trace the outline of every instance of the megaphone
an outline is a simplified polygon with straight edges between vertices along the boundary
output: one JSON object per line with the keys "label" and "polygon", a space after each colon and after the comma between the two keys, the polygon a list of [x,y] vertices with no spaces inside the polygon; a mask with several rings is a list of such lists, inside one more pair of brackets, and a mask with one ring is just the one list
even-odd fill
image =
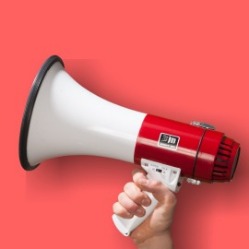
{"label": "megaphone", "polygon": [[[97,96],[80,85],[65,71],[62,59],[55,55],[47,59],[36,76],[26,106],[21,127],[19,145],[19,156],[22,167],[26,170],[33,170],[42,162],[51,158],[72,155],[88,155],[106,157],[130,162],[141,165],[147,172],[149,178],[157,179],[163,182],[173,191],[178,191],[182,177],[187,177],[189,182],[197,184],[201,181],[212,182],[217,181],[221,182],[229,181],[233,178],[239,158],[240,146],[236,141],[215,130],[213,126],[197,121],[187,124],[125,108]],[[151,194],[152,204],[146,210],[146,215],[142,218],[123,219],[114,214],[113,219],[116,226],[122,234],[127,235],[140,224],[153,210],[157,203]]]}

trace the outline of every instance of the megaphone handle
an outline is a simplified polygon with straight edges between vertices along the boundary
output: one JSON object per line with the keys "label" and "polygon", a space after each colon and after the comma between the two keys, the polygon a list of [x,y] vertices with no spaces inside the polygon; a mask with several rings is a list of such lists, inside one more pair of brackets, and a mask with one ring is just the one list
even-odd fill
{"label": "megaphone handle", "polygon": [[[176,192],[178,191],[180,187],[178,184],[180,180],[180,175],[181,169],[167,165],[149,160],[145,159],[141,159],[141,164],[142,168],[147,172],[147,178],[157,180],[161,182],[167,186],[171,191]],[[151,200],[151,205],[144,208],[146,212],[143,217],[139,217],[135,216],[129,219],[120,217],[115,214],[112,216],[114,224],[121,233],[126,236],[129,236],[131,232],[143,222],[152,212],[155,208],[158,202],[151,193],[145,192]]]}
{"label": "megaphone handle", "polygon": [[137,227],[152,213],[156,206],[158,202],[151,193],[147,192],[145,192],[149,197],[151,200],[151,205],[147,207],[144,207],[144,208],[146,212],[144,216],[143,217],[139,217],[135,216],[134,217],[129,219],[127,218],[123,218],[115,214],[112,217],[114,223],[117,229],[125,236],[129,236],[132,231]]}

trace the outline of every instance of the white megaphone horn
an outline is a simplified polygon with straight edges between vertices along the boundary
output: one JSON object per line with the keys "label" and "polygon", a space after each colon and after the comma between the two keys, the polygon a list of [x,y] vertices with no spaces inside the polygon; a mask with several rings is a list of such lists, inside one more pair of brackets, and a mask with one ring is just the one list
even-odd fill
{"label": "white megaphone horn", "polygon": [[[24,169],[29,170],[35,169],[42,161],[56,157],[72,155],[89,155],[107,157],[134,163],[141,165],[146,172],[148,177],[159,180],[169,187],[173,191],[178,191],[180,183],[180,177],[189,177],[189,182],[197,184],[201,181],[211,182],[216,181],[230,181],[233,177],[238,161],[240,148],[238,143],[227,137],[222,133],[214,130],[214,127],[205,123],[193,121],[190,125],[128,109],[112,103],[97,96],[78,84],[64,69],[62,58],[54,55],[47,59],[41,68],[34,81],[27,103],[22,122],[19,143],[19,158]],[[113,220],[116,226],[122,234],[127,235],[146,219],[157,204],[156,199],[151,194],[152,204],[146,208],[146,215],[141,218],[123,219],[117,215],[113,215]]]}

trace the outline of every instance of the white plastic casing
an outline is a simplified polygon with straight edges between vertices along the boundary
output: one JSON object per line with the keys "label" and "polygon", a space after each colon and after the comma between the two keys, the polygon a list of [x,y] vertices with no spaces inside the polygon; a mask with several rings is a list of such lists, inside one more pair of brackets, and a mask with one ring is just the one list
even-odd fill
{"label": "white plastic casing", "polygon": [[146,114],[134,111],[112,103],[101,98],[92,93],[77,83],[64,69],[60,62],[56,62],[49,70],[44,79],[35,103],[31,119],[27,147],[28,160],[31,165],[35,165],[44,160],[55,157],[70,155],[89,155],[109,157],[130,162],[134,162],[134,153],[137,137],[142,123]]}

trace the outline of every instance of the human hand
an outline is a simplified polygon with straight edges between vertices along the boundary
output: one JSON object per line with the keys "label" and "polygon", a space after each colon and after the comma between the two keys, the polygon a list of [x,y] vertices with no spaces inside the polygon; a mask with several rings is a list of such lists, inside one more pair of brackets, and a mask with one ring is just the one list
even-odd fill
{"label": "human hand", "polygon": [[158,203],[152,214],[138,227],[131,233],[131,237],[135,243],[139,248],[158,248],[156,249],[165,248],[172,248],[172,242],[170,234],[170,229],[173,219],[173,215],[176,204],[176,197],[165,185],[158,181],[152,180],[148,180],[146,177],[146,172],[142,170],[135,170],[133,173],[133,182],[128,182],[124,187],[124,191],[118,195],[118,202],[114,203],[113,208],[114,213],[124,218],[131,218],[135,215],[141,218],[145,213],[144,207],[149,206],[151,201],[148,196],[144,191],[151,192],[158,201]]}

